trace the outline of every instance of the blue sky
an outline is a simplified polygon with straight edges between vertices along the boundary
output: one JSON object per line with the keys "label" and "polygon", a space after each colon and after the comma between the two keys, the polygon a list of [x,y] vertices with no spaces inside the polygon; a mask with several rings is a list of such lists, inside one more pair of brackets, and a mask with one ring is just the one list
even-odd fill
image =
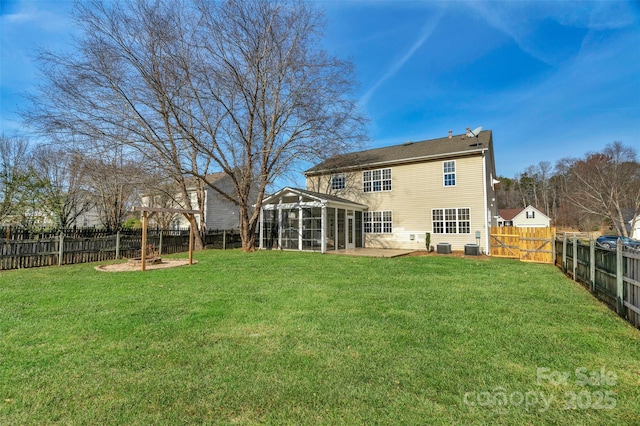
{"label": "blue sky", "polygon": [[[357,92],[362,108],[369,118],[369,148],[447,136],[449,129],[458,135],[468,127],[493,130],[498,175],[512,177],[531,165],[602,149],[608,143],[618,140],[640,151],[640,3],[623,1],[571,2],[542,1],[528,2],[475,1],[469,2],[417,1],[320,1],[326,15],[325,47],[335,54],[354,62],[360,85]],[[70,21],[66,15],[73,3],[61,1],[1,1],[1,104],[0,131],[7,135],[27,133],[15,110],[22,103],[19,92],[32,90],[39,81],[33,58],[36,46],[44,46],[57,50],[70,48]]]}

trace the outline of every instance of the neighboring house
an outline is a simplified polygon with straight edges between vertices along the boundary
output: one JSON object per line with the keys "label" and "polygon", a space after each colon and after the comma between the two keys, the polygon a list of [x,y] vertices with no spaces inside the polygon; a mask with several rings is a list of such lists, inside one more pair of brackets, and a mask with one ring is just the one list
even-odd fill
{"label": "neighboring house", "polygon": [[96,206],[94,205],[86,211],[80,214],[75,220],[73,225],[80,228],[89,227],[102,227],[103,225],[99,212]]}
{"label": "neighboring house", "polygon": [[551,223],[551,219],[539,210],[530,205],[523,209],[500,209],[497,220],[497,226],[530,227],[549,227]]}
{"label": "neighboring house", "polygon": [[[205,186],[204,193],[205,200],[204,215],[204,221],[206,229],[239,229],[239,210],[236,205],[209,186]],[[162,196],[155,195],[152,203],[151,196],[145,194],[142,198],[142,205],[152,207],[181,208],[186,208],[186,203],[181,202],[182,195],[174,194],[168,199]],[[189,227],[189,222],[182,214],[170,214],[170,217],[162,216],[150,218],[150,222],[154,225],[176,229]],[[232,179],[224,172],[207,175],[207,180],[224,192],[234,194],[234,185]],[[195,179],[189,179],[187,190],[191,199],[192,208],[197,210],[197,183]],[[198,214],[196,218],[199,224],[201,219]]]}
{"label": "neighboring house", "polygon": [[496,175],[491,131],[484,131],[474,138],[465,134],[418,142],[410,142],[398,145],[335,156],[305,171],[306,189],[286,188],[263,200],[261,242],[261,248],[273,247],[324,251],[334,249],[364,247],[418,249],[425,249],[426,234],[430,233],[432,247],[442,242],[450,243],[453,250],[462,250],[467,243],[479,243],[483,252],[488,252],[490,227],[497,212],[494,187]]}
{"label": "neighboring house", "polygon": [[[635,223],[635,227],[631,230],[631,237],[637,240],[640,240],[640,214],[636,219]],[[633,219],[629,221],[630,226],[632,225]]]}

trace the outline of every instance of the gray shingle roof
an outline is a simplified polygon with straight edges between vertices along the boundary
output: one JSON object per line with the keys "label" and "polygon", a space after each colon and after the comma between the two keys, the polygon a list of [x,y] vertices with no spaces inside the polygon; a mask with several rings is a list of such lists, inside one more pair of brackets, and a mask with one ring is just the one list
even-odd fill
{"label": "gray shingle roof", "polygon": [[417,142],[410,142],[398,145],[350,153],[334,156],[307,170],[304,174],[311,175],[329,171],[336,171],[350,169],[372,168],[389,164],[429,160],[451,156],[458,156],[490,149],[492,142],[492,130],[486,130],[479,133],[478,138],[468,137],[464,134],[460,135],[454,135],[451,139],[447,137]]}

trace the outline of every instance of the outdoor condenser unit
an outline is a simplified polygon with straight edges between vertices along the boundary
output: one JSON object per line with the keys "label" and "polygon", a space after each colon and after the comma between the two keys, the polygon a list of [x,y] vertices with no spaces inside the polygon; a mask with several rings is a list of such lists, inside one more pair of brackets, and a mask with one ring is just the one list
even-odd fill
{"label": "outdoor condenser unit", "polygon": [[440,254],[450,254],[451,252],[451,244],[449,243],[438,243],[437,246],[437,253]]}

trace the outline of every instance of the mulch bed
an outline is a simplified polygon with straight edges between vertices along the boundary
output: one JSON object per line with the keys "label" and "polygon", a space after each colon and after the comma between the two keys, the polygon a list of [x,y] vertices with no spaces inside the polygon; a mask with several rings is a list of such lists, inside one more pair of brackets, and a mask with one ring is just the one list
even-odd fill
{"label": "mulch bed", "polygon": [[453,257],[466,258],[481,259],[485,260],[490,258],[486,255],[465,255],[463,250],[452,250],[452,252],[448,254],[439,254],[435,250],[429,252],[425,250],[417,251],[408,254],[405,256],[438,256]]}

